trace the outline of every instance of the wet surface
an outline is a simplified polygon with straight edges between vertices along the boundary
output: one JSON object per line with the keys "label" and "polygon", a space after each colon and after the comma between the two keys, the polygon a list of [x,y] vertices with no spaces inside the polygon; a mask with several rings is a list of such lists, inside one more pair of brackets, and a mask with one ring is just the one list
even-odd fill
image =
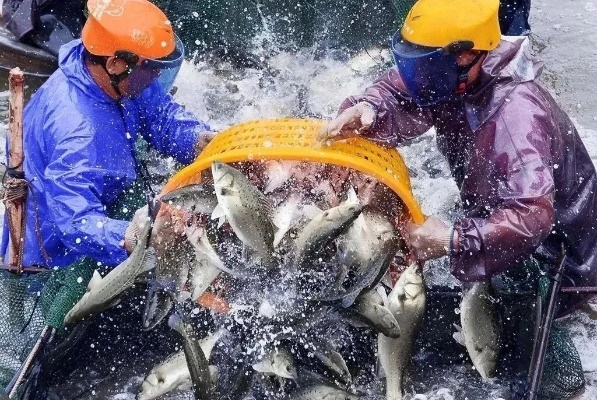
{"label": "wet surface", "polygon": [[[259,43],[254,48],[254,55],[267,57],[269,69],[248,68],[243,71],[227,63],[214,64],[200,61],[195,67],[186,62],[177,81],[179,88],[176,98],[218,129],[249,119],[285,116],[315,116],[331,117],[344,97],[358,92],[372,80],[389,60],[388,54],[370,49],[348,60],[340,61],[315,55],[307,48],[293,54],[279,53],[273,56]],[[106,312],[90,334],[62,365],[61,375],[55,377],[54,392],[60,399],[134,399],[139,385],[153,365],[161,361],[179,345],[178,339],[164,323],[152,332],[142,332],[138,306],[144,298],[138,293],[113,311]],[[533,0],[531,15],[532,39],[539,56],[546,64],[543,81],[580,126],[580,133],[593,158],[597,164],[597,98],[594,81],[597,74],[597,1],[580,0]],[[467,358],[465,349],[452,340],[453,324],[458,322],[457,305],[460,298],[452,294],[441,300],[431,302],[412,369],[412,377],[407,398],[420,400],[497,399],[503,396],[508,382],[482,383]],[[447,174],[446,166],[434,147],[433,135],[429,134],[401,151],[413,173],[413,188],[425,214],[437,214],[448,221],[457,199],[457,188]],[[597,399],[597,363],[593,354],[597,341],[597,306],[592,306],[562,321],[571,331],[582,360],[588,385],[582,400]],[[428,266],[426,272],[428,283],[450,287],[455,284],[442,260]],[[0,147],[3,152],[6,126],[6,73],[0,69]],[[176,392],[161,399],[191,399],[191,392]],[[30,95],[40,81],[27,77],[26,94]],[[133,312],[123,307],[134,303]]]}

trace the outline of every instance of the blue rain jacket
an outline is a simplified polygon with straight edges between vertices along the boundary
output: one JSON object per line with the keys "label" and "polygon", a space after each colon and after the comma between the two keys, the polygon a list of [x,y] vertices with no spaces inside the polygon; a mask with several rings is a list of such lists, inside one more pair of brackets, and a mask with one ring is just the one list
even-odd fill
{"label": "blue rain jacket", "polygon": [[[105,211],[136,179],[135,142],[139,134],[159,151],[185,164],[192,162],[195,157],[195,144],[200,133],[210,129],[208,125],[198,120],[162,90],[156,82],[135,99],[124,99],[117,101],[109,97],[92,79],[83,60],[83,47],[80,40],[75,40],[61,47],[59,58],[59,68],[35,94],[24,109],[24,146],[25,152],[24,171],[30,185],[28,201],[24,255],[24,266],[43,265],[50,267],[65,267],[85,255],[113,267],[126,259],[127,255],[123,246],[124,232],[129,222],[107,218]],[[5,219],[1,249],[3,254],[7,254],[8,230]],[[40,250],[40,241],[50,259],[48,263]]]}

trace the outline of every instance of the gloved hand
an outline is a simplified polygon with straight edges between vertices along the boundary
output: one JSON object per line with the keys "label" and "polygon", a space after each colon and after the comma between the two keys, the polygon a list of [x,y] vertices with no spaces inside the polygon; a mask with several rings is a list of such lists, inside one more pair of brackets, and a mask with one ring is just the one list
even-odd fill
{"label": "gloved hand", "polygon": [[128,254],[131,254],[137,243],[140,234],[143,229],[144,225],[149,222],[148,206],[146,205],[136,211],[133,217],[131,222],[125,231],[124,240],[124,247]]}
{"label": "gloved hand", "polygon": [[375,109],[370,103],[364,102],[360,102],[346,109],[334,119],[330,121],[318,132],[317,136],[318,142],[325,142],[331,140],[337,140],[360,135],[364,131],[370,128],[374,122],[377,114]]}
{"label": "gloved hand", "polygon": [[444,222],[440,219],[434,216],[430,216],[422,225],[417,225],[409,221],[403,231],[403,236],[407,244],[411,250],[419,260],[427,260],[441,257],[449,253],[451,228]]}
{"label": "gloved hand", "polygon": [[195,148],[197,155],[201,153],[205,147],[213,138],[216,134],[215,132],[207,131],[205,132],[200,133],[196,143],[195,144]]}

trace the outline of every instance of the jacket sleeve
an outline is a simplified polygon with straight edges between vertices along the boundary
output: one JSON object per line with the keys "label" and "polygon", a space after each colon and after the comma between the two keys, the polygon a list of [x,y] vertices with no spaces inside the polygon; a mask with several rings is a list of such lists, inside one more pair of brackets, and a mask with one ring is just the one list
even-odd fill
{"label": "jacket sleeve", "polygon": [[551,153],[550,123],[544,116],[549,113],[538,109],[538,105],[534,101],[526,101],[522,104],[503,105],[496,119],[496,130],[490,162],[494,165],[498,181],[496,187],[498,203],[485,218],[461,218],[456,221],[454,227],[459,233],[459,254],[451,257],[452,271],[457,278],[464,281],[475,281],[484,280],[507,269],[529,256],[548,236],[554,222],[554,183],[553,170],[558,166],[553,164]]}
{"label": "jacket sleeve", "polygon": [[196,159],[196,144],[200,134],[210,130],[210,125],[198,119],[181,105],[175,102],[170,94],[165,94],[158,84],[154,84],[144,91],[140,100],[140,108],[141,122],[143,126],[141,130],[143,137],[162,154],[173,157],[182,164],[189,164]]}
{"label": "jacket sleeve", "polygon": [[44,174],[44,195],[65,246],[82,256],[87,256],[110,266],[118,265],[128,257],[123,245],[124,235],[128,222],[108,218],[100,200],[103,188],[104,170],[96,166],[97,154],[93,141],[93,128],[84,121],[70,129],[68,135],[60,135],[53,144],[47,167]]}
{"label": "jacket sleeve", "polygon": [[394,147],[406,140],[414,138],[428,131],[433,124],[429,111],[419,107],[410,99],[398,72],[395,68],[391,68],[359,96],[351,96],[342,103],[339,112],[359,102],[363,101],[372,105],[376,111],[376,118],[372,126],[364,136],[385,146]]}

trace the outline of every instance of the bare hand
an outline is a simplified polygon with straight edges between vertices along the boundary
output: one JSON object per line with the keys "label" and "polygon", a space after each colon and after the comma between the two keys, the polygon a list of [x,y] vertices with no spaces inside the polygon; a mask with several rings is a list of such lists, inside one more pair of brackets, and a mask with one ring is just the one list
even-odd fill
{"label": "bare hand", "polygon": [[138,238],[146,223],[149,223],[148,206],[142,207],[135,212],[130,224],[129,225],[126,230],[125,233],[124,247],[128,254],[132,252],[137,243]]}
{"label": "bare hand", "polygon": [[450,227],[440,219],[434,216],[430,216],[422,225],[417,225],[409,221],[406,226],[403,233],[406,243],[419,260],[425,260],[437,258],[447,255],[449,251],[450,231]]}
{"label": "bare hand", "polygon": [[365,102],[360,102],[353,106],[348,108],[335,118],[327,123],[317,134],[317,141],[324,142],[331,140],[337,140],[360,135],[364,131],[370,128],[376,117],[376,112],[370,104]]}

